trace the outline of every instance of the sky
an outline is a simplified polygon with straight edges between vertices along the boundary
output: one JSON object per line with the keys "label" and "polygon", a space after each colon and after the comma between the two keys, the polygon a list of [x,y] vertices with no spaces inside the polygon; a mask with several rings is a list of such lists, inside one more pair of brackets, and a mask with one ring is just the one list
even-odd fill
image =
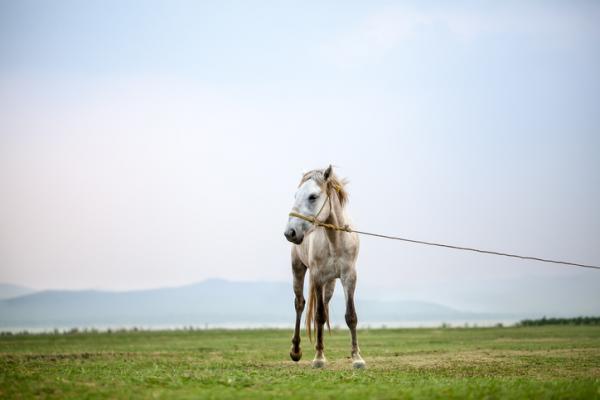
{"label": "sky", "polygon": [[[419,239],[598,265],[600,261],[600,30],[600,3],[591,1],[425,2],[303,2],[63,1],[0,1],[0,281],[38,288],[123,290],[182,285],[213,277],[235,280],[291,281],[288,243],[282,235],[302,171],[334,165],[337,174],[349,179],[349,213],[358,229]],[[359,284],[395,296],[474,306],[459,296],[550,279],[566,282],[562,290],[576,297],[582,284],[600,285],[600,272],[412,245],[363,237],[358,265]]]}

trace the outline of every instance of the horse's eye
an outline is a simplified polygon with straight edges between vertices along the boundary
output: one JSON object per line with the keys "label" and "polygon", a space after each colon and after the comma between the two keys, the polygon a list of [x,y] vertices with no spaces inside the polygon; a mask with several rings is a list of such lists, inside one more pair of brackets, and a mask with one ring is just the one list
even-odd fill
{"label": "horse's eye", "polygon": [[317,195],[315,194],[311,194],[308,199],[310,200],[308,201],[315,201],[317,199]]}

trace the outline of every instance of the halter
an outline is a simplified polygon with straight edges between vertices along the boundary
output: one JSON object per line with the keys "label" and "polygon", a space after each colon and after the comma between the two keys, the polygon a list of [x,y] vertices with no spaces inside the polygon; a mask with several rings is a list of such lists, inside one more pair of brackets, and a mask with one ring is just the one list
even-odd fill
{"label": "halter", "polygon": [[[306,221],[311,223],[316,226],[321,226],[330,229],[340,231],[351,232],[349,225],[340,226],[333,224],[326,223],[318,220],[318,217],[324,208],[325,204],[329,202],[331,209],[331,198],[328,192],[327,198],[315,216],[309,216],[294,212],[290,212],[288,216],[299,218]],[[333,187],[338,193],[341,189],[341,187],[337,185],[333,185]]]}

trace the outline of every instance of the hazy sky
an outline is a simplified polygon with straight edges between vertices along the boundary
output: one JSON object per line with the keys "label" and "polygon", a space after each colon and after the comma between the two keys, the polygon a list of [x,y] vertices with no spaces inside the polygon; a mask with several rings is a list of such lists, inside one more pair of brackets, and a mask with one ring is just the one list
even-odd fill
{"label": "hazy sky", "polygon": [[[403,2],[217,2],[35,1],[1,1],[0,10],[0,280],[40,288],[141,288],[190,283],[211,277],[245,280],[290,280],[289,247],[283,231],[301,171],[334,164],[339,175],[350,179],[350,211],[356,226],[364,230],[595,264],[600,260],[600,2]],[[359,262],[359,284],[428,298],[440,289],[507,280],[559,276],[600,283],[600,272],[429,248],[363,237]]]}

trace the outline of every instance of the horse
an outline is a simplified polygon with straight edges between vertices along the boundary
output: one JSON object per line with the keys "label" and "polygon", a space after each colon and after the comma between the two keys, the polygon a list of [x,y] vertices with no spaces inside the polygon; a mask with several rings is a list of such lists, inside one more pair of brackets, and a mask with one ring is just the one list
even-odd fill
{"label": "horse", "polygon": [[[290,357],[295,363],[301,359],[300,334],[301,317],[306,303],[303,292],[306,271],[309,270],[309,295],[306,319],[306,330],[312,343],[313,327],[316,331],[315,357],[312,362],[313,368],[322,368],[327,364],[324,353],[323,336],[324,324],[329,328],[329,303],[334,292],[336,278],[340,279],[343,287],[346,305],[345,320],[351,334],[351,359],[354,368],[365,368],[365,362],[361,357],[357,339],[357,318],[354,301],[354,295],[356,284],[356,262],[359,250],[358,234],[344,230],[350,228],[350,221],[344,210],[348,197],[345,187],[346,181],[338,178],[333,172],[333,168],[330,164],[326,169],[309,171],[303,175],[295,195],[294,203],[284,233],[286,239],[292,243],[291,256],[296,317]],[[344,229],[331,229],[322,224],[330,224]]]}

